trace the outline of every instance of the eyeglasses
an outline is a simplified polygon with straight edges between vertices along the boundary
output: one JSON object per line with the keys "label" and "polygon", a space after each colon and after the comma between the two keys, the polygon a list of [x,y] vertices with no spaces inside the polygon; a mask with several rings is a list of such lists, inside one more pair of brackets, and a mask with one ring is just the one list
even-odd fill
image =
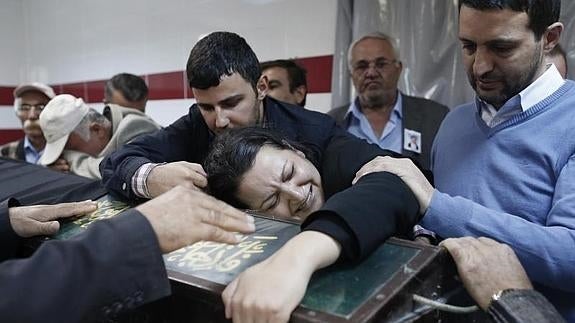
{"label": "eyeglasses", "polygon": [[18,109],[19,112],[24,113],[29,113],[34,107],[34,111],[38,113],[41,113],[45,107],[47,105],[43,104],[21,104],[19,108]]}
{"label": "eyeglasses", "polygon": [[389,60],[384,58],[380,58],[373,61],[368,61],[362,60],[358,62],[353,65],[353,72],[356,73],[362,74],[366,72],[370,67],[373,63],[375,69],[379,71],[382,71],[387,70],[400,61],[393,59],[394,60]]}

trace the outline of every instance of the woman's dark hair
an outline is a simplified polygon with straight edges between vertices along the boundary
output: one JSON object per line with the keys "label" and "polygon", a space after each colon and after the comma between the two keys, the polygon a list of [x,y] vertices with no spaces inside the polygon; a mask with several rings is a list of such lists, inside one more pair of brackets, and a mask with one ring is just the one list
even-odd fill
{"label": "woman's dark hair", "polygon": [[305,154],[308,159],[310,155],[305,147],[299,144],[290,141],[278,133],[272,130],[259,127],[248,127],[239,129],[231,129],[222,134],[217,136],[203,164],[204,169],[207,173],[208,187],[209,193],[215,197],[237,208],[249,208],[235,197],[244,174],[252,168],[257,154],[262,147],[266,145],[279,149],[299,150]]}

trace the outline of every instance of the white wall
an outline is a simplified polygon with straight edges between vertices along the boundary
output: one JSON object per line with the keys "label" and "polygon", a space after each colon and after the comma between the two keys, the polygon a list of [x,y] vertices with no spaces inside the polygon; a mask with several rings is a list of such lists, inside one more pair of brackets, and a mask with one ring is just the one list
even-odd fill
{"label": "white wall", "polygon": [[136,74],[164,72],[183,69],[190,49],[201,36],[216,30],[227,30],[237,32],[245,37],[262,60],[283,57],[300,57],[324,55],[333,53],[336,2],[328,0],[217,0],[199,1],[171,0],[167,1],[135,0],[64,0],[54,1],[22,0],[24,19],[29,25],[26,37],[27,53],[25,64],[28,68],[24,81],[33,79],[51,83],[63,83],[81,80],[101,79],[120,72],[130,72]]}
{"label": "white wall", "polygon": [[[14,49],[0,51],[0,85],[16,85],[22,82],[39,81],[51,84],[68,83],[107,79],[116,73],[125,72],[141,75],[155,73],[184,70],[189,51],[201,36],[216,30],[229,30],[243,35],[261,60],[332,55],[334,50],[337,1],[327,0],[168,0],[162,1],[138,0],[1,0],[0,31],[2,39],[12,44]],[[149,103],[148,114],[158,118],[161,124],[168,124],[186,111],[192,100],[157,100]],[[329,111],[331,99],[328,92],[309,95],[309,106],[319,107],[324,111]],[[6,119],[9,112],[4,110],[0,112],[0,129],[20,128],[16,118]],[[12,107],[4,106],[0,109],[7,109]]]}
{"label": "white wall", "polygon": [[0,50],[0,85],[13,85],[18,83],[20,79],[20,69],[24,66],[23,57],[25,56],[24,35],[24,27],[22,5],[22,1],[18,0],[2,0],[0,3],[0,39],[2,43],[2,50]]}

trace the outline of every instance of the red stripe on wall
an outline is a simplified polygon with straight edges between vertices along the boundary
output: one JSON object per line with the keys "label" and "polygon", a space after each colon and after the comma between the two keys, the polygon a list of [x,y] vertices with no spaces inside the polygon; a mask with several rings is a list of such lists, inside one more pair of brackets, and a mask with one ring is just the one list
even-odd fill
{"label": "red stripe on wall", "polygon": [[16,87],[0,87],[0,105],[8,105],[13,106],[14,99],[13,96],[13,92],[15,88]]}
{"label": "red stripe on wall", "polygon": [[0,145],[1,145],[8,142],[14,141],[20,139],[24,137],[24,133],[22,130],[18,129],[3,129],[1,130],[0,131]]}
{"label": "red stripe on wall", "polygon": [[[171,99],[181,99],[193,97],[192,92],[189,91],[185,75],[185,71],[175,71],[171,72],[144,75],[140,75],[148,82],[150,100]],[[308,93],[327,93],[331,92],[331,87],[333,56],[331,55],[302,58],[296,59],[307,71]],[[84,101],[92,103],[101,103],[104,97],[104,88],[106,80],[94,80],[92,81],[82,81],[71,83],[51,85],[57,94],[67,93],[84,99]],[[13,105],[13,91],[15,87],[6,86],[8,87],[0,87],[0,105]]]}
{"label": "red stripe on wall", "polygon": [[148,100],[172,99],[181,99],[185,98],[184,72],[182,71],[153,74],[147,75],[149,91]]}
{"label": "red stripe on wall", "polygon": [[327,56],[322,56],[306,58],[297,59],[297,62],[303,66],[307,71],[307,77],[308,93],[327,93],[331,92],[332,71],[333,59],[332,54]]}
{"label": "red stripe on wall", "polygon": [[84,99],[88,102],[96,103],[103,102],[104,98],[104,89],[106,82],[107,81],[101,80],[97,81],[92,81],[86,82],[86,85],[87,97]]}
{"label": "red stripe on wall", "polygon": [[61,93],[68,94],[72,95],[78,98],[83,98],[85,101],[90,102],[87,97],[86,82],[78,82],[80,83],[62,84]]}

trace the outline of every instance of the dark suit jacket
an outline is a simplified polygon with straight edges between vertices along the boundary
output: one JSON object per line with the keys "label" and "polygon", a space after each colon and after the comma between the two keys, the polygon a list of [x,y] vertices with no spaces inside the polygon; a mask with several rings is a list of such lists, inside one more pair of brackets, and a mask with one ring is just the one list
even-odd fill
{"label": "dark suit jacket", "polygon": [[170,289],[157,239],[148,221],[134,209],[115,218],[94,223],[86,232],[70,240],[45,242],[29,259],[7,260],[13,258],[24,239],[16,235],[9,221],[8,208],[25,204],[50,204],[95,199],[107,194],[100,182],[78,176],[53,171],[47,168],[17,160],[0,158],[0,289],[5,297],[0,297],[0,322],[84,322],[109,318],[120,311],[169,295]]}
{"label": "dark suit jacket", "polygon": [[[87,231],[69,240],[45,242],[30,258],[5,261],[0,263],[0,284],[3,296],[0,300],[0,322],[88,322],[113,318],[116,313],[170,295],[170,287],[157,239],[148,221],[134,209],[112,219],[100,221],[90,226]],[[0,207],[0,218],[7,219],[7,209]],[[0,227],[3,232],[8,229]],[[7,224],[0,221],[0,225]]]}
{"label": "dark suit jacket", "polygon": [[65,202],[72,202],[99,198],[107,193],[99,181],[75,175],[54,171],[48,168],[23,161],[4,158],[0,157],[0,201],[13,197],[18,199],[22,203],[26,205],[37,204],[51,204]]}
{"label": "dark suit jacket", "polygon": [[[24,161],[9,159],[0,157],[0,200],[7,209],[9,199],[13,198],[25,205],[50,204],[79,201],[90,199],[97,199],[107,193],[100,182],[75,175],[67,174],[51,170],[45,167],[28,163]],[[12,231],[7,217],[0,217],[0,261],[16,256],[21,246],[22,239],[18,238]],[[15,206],[14,202],[9,206]]]}
{"label": "dark suit jacket", "polygon": [[24,139],[20,139],[20,140],[7,143],[1,146],[0,147],[0,157],[4,157],[12,159],[23,160],[25,161],[26,159],[24,148]]}
{"label": "dark suit jacket", "polygon": [[[431,149],[433,142],[435,136],[443,119],[449,111],[447,107],[434,101],[416,97],[408,96],[402,94],[402,111],[403,115],[402,124],[402,136],[404,128],[416,131],[421,134],[421,154],[408,150],[402,149],[402,155],[409,157],[417,161],[426,169],[430,169],[431,153]],[[350,119],[345,117],[350,105],[334,108],[327,113],[336,120],[337,124],[346,129],[348,128]]]}

